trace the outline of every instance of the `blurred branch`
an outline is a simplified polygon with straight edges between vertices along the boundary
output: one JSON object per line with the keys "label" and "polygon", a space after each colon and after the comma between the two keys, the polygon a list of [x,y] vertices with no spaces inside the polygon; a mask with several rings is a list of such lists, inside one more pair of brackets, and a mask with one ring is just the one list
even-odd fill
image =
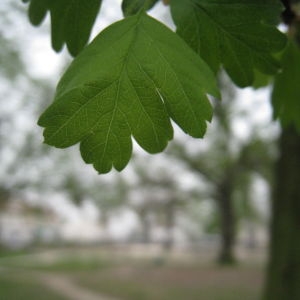
{"label": "blurred branch", "polygon": [[168,149],[168,153],[173,156],[180,159],[182,161],[193,171],[195,171],[202,176],[207,180],[212,183],[217,183],[217,179],[212,169],[209,165],[212,163],[206,159],[208,158],[198,156],[196,157],[192,157],[188,152],[184,145],[181,143],[174,141],[172,144],[172,148]]}

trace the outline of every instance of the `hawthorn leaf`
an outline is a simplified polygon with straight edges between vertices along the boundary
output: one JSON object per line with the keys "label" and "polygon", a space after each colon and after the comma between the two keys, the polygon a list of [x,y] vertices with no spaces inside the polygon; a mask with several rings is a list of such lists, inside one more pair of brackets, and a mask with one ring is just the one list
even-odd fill
{"label": "hawthorn leaf", "polygon": [[270,85],[272,77],[269,75],[264,74],[256,70],[254,70],[254,80],[252,84],[252,86],[254,89],[258,89],[266,87],[269,85]]}
{"label": "hawthorn leaf", "polygon": [[69,51],[72,56],[76,56],[84,47],[88,42],[92,28],[101,5],[102,0],[91,0],[87,1],[77,0],[30,0],[29,9],[29,19],[33,25],[40,25],[49,10],[51,17],[51,30],[52,46],[55,51],[60,51],[65,43]]}
{"label": "hawthorn leaf", "polygon": [[231,78],[237,85],[243,87],[251,85],[254,79],[254,69],[266,74],[272,74],[276,73],[280,66],[278,60],[273,55],[284,48],[286,44],[286,37],[276,27],[282,8],[279,0],[171,0],[171,11],[173,19],[177,28],[177,32],[209,65],[216,73],[222,64]]}
{"label": "hawthorn leaf", "polygon": [[298,45],[294,42],[290,41],[288,44],[287,48],[283,55],[282,60],[282,72],[276,75],[275,77],[272,95],[272,102],[274,114],[274,117],[279,119],[283,127],[286,127],[290,125],[294,125],[300,133],[300,84],[299,80],[300,76],[300,50]]}
{"label": "hawthorn leaf", "polygon": [[49,0],[31,0],[28,12],[29,19],[32,24],[36,26],[40,24],[44,19],[47,13],[48,9],[48,4]]}
{"label": "hawthorn leaf", "polygon": [[137,13],[142,9],[148,10],[152,8],[159,0],[123,0],[122,3],[121,7],[124,15],[125,17],[133,15]]}
{"label": "hawthorn leaf", "polygon": [[194,137],[202,137],[206,129],[206,121],[210,121],[212,116],[212,109],[206,93],[219,97],[214,75],[207,65],[178,35],[162,24],[145,13],[141,12],[136,15],[124,19],[109,26],[94,39],[74,60],[58,84],[54,102],[40,117],[38,124],[45,128],[44,135],[46,143],[60,148],[64,148],[80,142],[81,155],[86,163],[91,163],[99,173],[108,173],[112,167],[120,171],[128,164],[132,151],[132,136],[142,148],[150,153],[161,152],[173,137],[173,130],[171,119],[179,125],[183,131]]}

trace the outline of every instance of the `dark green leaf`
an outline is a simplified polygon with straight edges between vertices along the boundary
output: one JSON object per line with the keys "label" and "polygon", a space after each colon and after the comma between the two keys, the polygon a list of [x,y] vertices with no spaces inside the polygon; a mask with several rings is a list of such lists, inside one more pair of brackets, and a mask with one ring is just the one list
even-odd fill
{"label": "dark green leaf", "polygon": [[66,44],[70,53],[75,56],[80,52],[87,43],[95,20],[100,8],[102,0],[90,0],[86,1],[78,0],[30,0],[29,14],[30,20],[34,25],[39,25],[43,20],[47,11],[50,11],[51,17],[52,46],[56,51],[60,51],[65,43]]}
{"label": "dark green leaf", "polygon": [[48,10],[48,4],[49,0],[31,0],[28,13],[29,15],[30,22],[34,25],[38,25],[42,22],[46,15]]}
{"label": "dark green leaf", "polygon": [[269,75],[267,75],[257,71],[258,70],[254,70],[254,80],[252,86],[255,89],[257,89],[265,87],[269,85],[272,77]]}
{"label": "dark green leaf", "polygon": [[142,9],[148,10],[152,8],[159,0],[123,0],[122,3],[122,10],[125,17],[133,15],[137,13]]}
{"label": "dark green leaf", "polygon": [[273,91],[272,96],[272,102],[274,110],[274,117],[280,119],[281,123],[284,127],[293,124],[298,130],[300,133],[300,49],[294,42],[290,42],[283,56],[282,60],[282,64],[283,68],[281,73],[277,74],[275,78]]}
{"label": "dark green leaf", "polygon": [[144,13],[140,13],[134,16],[129,17],[110,26],[105,30],[87,47],[75,59],[62,78],[58,86],[55,101],[40,118],[39,125],[45,127],[44,135],[46,143],[62,148],[81,142],[81,154],[86,163],[92,163],[97,170],[101,173],[109,172],[112,166],[119,170],[123,169],[129,161],[132,150],[131,135],[147,152],[154,153],[162,151],[173,136],[173,131],[170,118],[176,122],[185,132],[195,137],[202,137],[206,129],[206,121],[211,119],[212,113],[211,106],[207,98],[206,93],[219,97],[214,76],[207,65],[173,32],[159,22],[153,19]]}
{"label": "dark green leaf", "polygon": [[282,9],[280,1],[272,0],[172,0],[171,2],[171,10],[174,21],[177,27],[177,32],[211,67],[216,72],[219,68],[222,65],[235,83],[240,86],[244,87],[252,84],[254,79],[254,68],[265,74],[274,74],[279,69],[279,62],[274,58],[273,54],[283,49],[286,43],[286,39],[284,35],[278,31],[275,25],[280,15]]}

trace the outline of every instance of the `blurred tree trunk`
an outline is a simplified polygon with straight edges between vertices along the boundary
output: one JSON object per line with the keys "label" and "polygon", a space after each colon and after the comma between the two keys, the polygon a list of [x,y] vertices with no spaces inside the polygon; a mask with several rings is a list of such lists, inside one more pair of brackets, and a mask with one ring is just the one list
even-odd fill
{"label": "blurred tree trunk", "polygon": [[218,260],[219,264],[231,264],[235,262],[234,252],[235,236],[235,220],[234,205],[232,197],[233,190],[234,186],[232,177],[228,176],[221,183],[218,188],[216,198],[218,205],[221,224],[221,245]]}
{"label": "blurred tree trunk", "polygon": [[271,238],[270,243],[270,254],[265,295],[264,300],[296,300],[300,299],[300,136],[293,127],[283,130],[279,143],[280,151],[280,156],[277,163],[275,172],[276,172],[275,184],[273,192],[272,207]]}
{"label": "blurred tree trunk", "polygon": [[138,210],[139,217],[141,222],[141,242],[145,244],[150,244],[151,242],[151,222],[148,209],[144,207],[142,207],[142,208]]}
{"label": "blurred tree trunk", "polygon": [[172,199],[168,201],[168,202],[165,206],[166,227],[166,238],[163,242],[163,248],[165,252],[170,252],[172,249],[174,245],[174,232],[176,213],[176,209],[177,201]]}
{"label": "blurred tree trunk", "polygon": [[2,215],[3,215],[9,201],[11,197],[11,191],[4,187],[0,186],[0,247],[3,246],[2,240],[3,236],[3,228]]}
{"label": "blurred tree trunk", "polygon": [[112,240],[110,239],[109,224],[109,216],[108,212],[104,209],[102,209],[102,212],[100,209],[101,216],[100,214],[99,224],[103,233],[102,240],[103,243],[108,243]]}

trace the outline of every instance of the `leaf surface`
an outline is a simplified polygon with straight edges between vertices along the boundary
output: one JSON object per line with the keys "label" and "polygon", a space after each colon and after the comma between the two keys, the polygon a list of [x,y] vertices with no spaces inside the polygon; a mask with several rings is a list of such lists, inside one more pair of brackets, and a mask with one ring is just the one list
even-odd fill
{"label": "leaf surface", "polygon": [[274,117],[279,118],[283,127],[285,127],[293,124],[297,129],[300,133],[300,51],[299,47],[295,43],[291,41],[288,46],[282,58],[282,65],[283,67],[282,72],[276,75],[272,95],[272,101],[274,112]]}
{"label": "leaf surface", "polygon": [[254,79],[254,68],[265,74],[274,74],[279,69],[279,62],[274,58],[273,54],[283,49],[286,43],[286,38],[281,32],[277,30],[276,25],[282,9],[280,1],[272,0],[171,0],[171,10],[172,16],[177,27],[177,32],[209,65],[216,73],[222,65],[235,83],[242,87],[251,85]]}
{"label": "leaf surface", "polygon": [[125,17],[133,15],[137,13],[142,9],[148,10],[152,8],[159,0],[123,0],[122,3],[121,7],[124,15]]}
{"label": "leaf surface", "polygon": [[100,8],[102,0],[90,0],[86,1],[78,0],[30,0],[29,13],[29,19],[33,25],[39,25],[43,20],[46,15],[47,11],[50,11],[51,19],[51,26],[52,46],[55,51],[60,51],[65,43],[66,44],[70,53],[75,56],[80,52],[87,43],[95,20]]}
{"label": "leaf surface", "polygon": [[272,81],[273,78],[269,75],[261,73],[256,70],[254,70],[254,80],[252,84],[252,87],[255,89],[263,88],[269,86]]}
{"label": "leaf surface", "polygon": [[188,134],[195,137],[202,137],[206,129],[206,121],[211,119],[212,109],[206,95],[208,93],[219,98],[214,76],[209,68],[177,35],[162,24],[144,13],[140,13],[111,25],[96,37],[94,41],[81,52],[75,59],[58,84],[55,101],[40,118],[39,125],[45,128],[44,135],[46,143],[62,148],[81,142],[80,148],[82,156],[86,163],[92,163],[96,169],[101,173],[109,172],[112,167],[121,170],[125,167],[130,158],[132,150],[132,135],[142,148],[151,153],[156,153],[162,151],[173,136],[173,130],[170,118],[174,121]]}

